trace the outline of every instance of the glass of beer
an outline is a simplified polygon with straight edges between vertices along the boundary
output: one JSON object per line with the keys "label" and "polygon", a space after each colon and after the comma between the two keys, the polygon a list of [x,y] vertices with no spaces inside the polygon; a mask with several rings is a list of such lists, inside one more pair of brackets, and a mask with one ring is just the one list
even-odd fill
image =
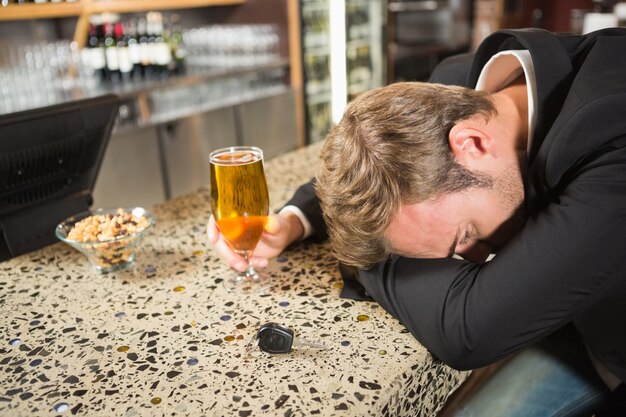
{"label": "glass of beer", "polygon": [[264,274],[259,274],[253,267],[249,260],[262,235],[269,211],[269,198],[263,165],[263,156],[261,148],[250,146],[236,146],[216,150],[210,153],[211,203],[212,212],[220,232],[229,246],[238,254],[243,257],[248,264],[246,271],[238,273],[224,280],[224,285],[228,291],[253,292],[261,291],[269,287],[269,278]]}

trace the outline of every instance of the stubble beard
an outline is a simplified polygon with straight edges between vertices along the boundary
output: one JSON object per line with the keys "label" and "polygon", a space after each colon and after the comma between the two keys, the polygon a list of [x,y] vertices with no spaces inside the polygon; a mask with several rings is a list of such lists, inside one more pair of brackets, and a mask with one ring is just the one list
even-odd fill
{"label": "stubble beard", "polygon": [[493,179],[494,181],[494,191],[498,197],[498,202],[503,213],[506,213],[506,220],[496,230],[489,239],[495,249],[500,248],[514,236],[521,231],[525,224],[527,216],[525,210],[524,199],[525,195],[524,188],[525,169],[523,169],[526,165],[525,160],[520,160],[518,166],[511,166],[501,175]]}

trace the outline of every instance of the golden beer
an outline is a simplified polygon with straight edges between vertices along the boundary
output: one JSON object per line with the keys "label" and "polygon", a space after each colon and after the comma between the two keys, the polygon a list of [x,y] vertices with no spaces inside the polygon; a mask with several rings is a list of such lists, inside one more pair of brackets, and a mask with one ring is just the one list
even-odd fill
{"label": "golden beer", "polygon": [[263,166],[262,150],[252,147],[232,147],[213,152],[210,157],[211,197],[212,211],[220,232],[234,251],[246,257],[251,254],[258,242],[264,229],[269,209],[269,198]]}

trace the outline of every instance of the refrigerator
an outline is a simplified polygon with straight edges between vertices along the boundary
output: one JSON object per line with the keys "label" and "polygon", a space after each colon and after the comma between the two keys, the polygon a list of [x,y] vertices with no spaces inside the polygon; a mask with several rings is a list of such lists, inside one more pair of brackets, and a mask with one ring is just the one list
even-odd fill
{"label": "refrigerator", "polygon": [[304,88],[307,129],[307,141],[311,143],[323,140],[330,128],[340,120],[348,102],[362,92],[383,85],[386,78],[386,60],[383,34],[386,22],[386,0],[301,0]]}

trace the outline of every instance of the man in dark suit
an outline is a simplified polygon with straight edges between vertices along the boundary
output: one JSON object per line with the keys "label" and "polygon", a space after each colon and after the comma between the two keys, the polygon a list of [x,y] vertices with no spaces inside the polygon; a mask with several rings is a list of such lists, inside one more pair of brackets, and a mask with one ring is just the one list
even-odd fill
{"label": "man in dark suit", "polygon": [[[256,261],[259,266],[300,237],[329,238],[341,263],[354,267],[344,274],[348,290],[356,281],[435,355],[454,368],[471,369],[497,362],[523,349],[500,379],[468,406],[467,415],[566,415],[565,408],[585,413],[598,412],[609,397],[622,398],[626,376],[626,118],[626,30],[610,29],[583,36],[557,35],[541,30],[500,31],[485,39],[471,60],[456,58],[437,69],[432,80],[464,87],[427,83],[401,83],[364,93],[349,104],[341,122],[330,132],[323,147],[316,185],[304,185],[284,210],[270,221]],[[531,393],[530,385],[513,385],[531,365],[553,357],[542,365],[545,381],[567,388],[546,396],[545,385]],[[211,220],[208,235],[227,262],[241,270],[240,260],[227,248]],[[509,398],[504,405],[494,402],[500,395]],[[524,412],[536,404],[536,414]],[[513,396],[524,399],[514,407]],[[502,406],[505,414],[493,410]]]}

